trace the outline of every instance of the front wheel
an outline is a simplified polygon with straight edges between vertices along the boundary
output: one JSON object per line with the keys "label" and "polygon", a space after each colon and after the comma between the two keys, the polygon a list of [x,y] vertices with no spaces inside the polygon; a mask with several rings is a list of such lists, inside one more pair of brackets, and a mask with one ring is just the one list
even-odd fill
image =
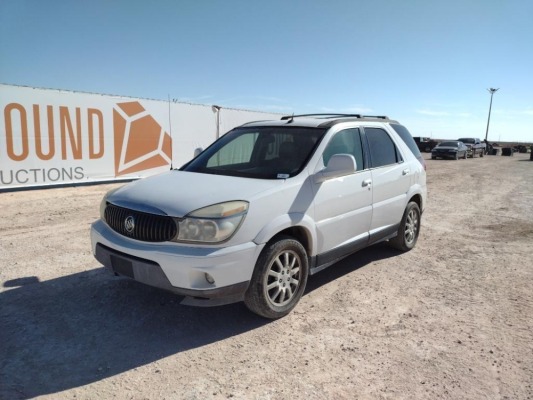
{"label": "front wheel", "polygon": [[467,153],[465,150],[464,157],[463,157],[466,161],[467,157]]}
{"label": "front wheel", "polygon": [[421,220],[421,213],[418,204],[414,202],[410,202],[405,209],[396,237],[392,238],[389,242],[392,246],[402,251],[408,251],[415,247],[419,235]]}
{"label": "front wheel", "polygon": [[294,308],[302,296],[305,289],[309,271],[307,252],[300,242],[288,236],[282,236],[268,244],[260,255],[255,267],[250,284],[244,299],[246,306],[253,312],[266,318],[275,319],[285,316]]}

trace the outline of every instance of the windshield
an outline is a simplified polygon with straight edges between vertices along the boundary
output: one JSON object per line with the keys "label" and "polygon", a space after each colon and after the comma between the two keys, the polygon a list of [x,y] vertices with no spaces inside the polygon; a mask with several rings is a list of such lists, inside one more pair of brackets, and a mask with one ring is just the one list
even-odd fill
{"label": "windshield", "polygon": [[459,147],[459,146],[458,142],[454,141],[446,141],[448,142],[443,142],[439,144],[439,147]]}
{"label": "windshield", "polygon": [[265,179],[284,179],[294,176],[300,172],[306,164],[326,131],[325,129],[320,128],[284,127],[243,127],[234,129],[223,136],[188,164],[180,169],[184,171]]}
{"label": "windshield", "polygon": [[475,143],[475,140],[471,138],[462,138],[458,140],[462,142],[464,143],[468,143],[471,144]]}

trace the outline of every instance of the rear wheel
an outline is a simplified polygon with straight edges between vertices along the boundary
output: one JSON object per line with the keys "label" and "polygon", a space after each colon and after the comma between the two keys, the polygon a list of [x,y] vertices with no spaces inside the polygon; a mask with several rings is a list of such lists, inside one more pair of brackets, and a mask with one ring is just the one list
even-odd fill
{"label": "rear wheel", "polygon": [[390,240],[389,243],[394,247],[402,251],[408,251],[415,247],[419,235],[421,219],[421,213],[418,204],[414,202],[410,202],[405,209],[398,231],[397,236]]}
{"label": "rear wheel", "polygon": [[309,268],[306,250],[298,241],[288,236],[282,236],[268,244],[263,250],[256,264],[252,278],[244,300],[247,307],[255,313],[266,318],[275,319],[285,316],[295,307],[304,292],[308,276]]}

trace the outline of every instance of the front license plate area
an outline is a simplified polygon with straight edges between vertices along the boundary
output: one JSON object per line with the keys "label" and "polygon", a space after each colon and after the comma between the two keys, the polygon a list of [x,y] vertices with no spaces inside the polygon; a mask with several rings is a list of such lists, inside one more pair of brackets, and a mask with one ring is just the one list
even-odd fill
{"label": "front license plate area", "polygon": [[117,274],[126,276],[132,278],[134,278],[133,270],[133,266],[131,261],[114,255],[111,255],[110,257],[113,270],[117,273]]}

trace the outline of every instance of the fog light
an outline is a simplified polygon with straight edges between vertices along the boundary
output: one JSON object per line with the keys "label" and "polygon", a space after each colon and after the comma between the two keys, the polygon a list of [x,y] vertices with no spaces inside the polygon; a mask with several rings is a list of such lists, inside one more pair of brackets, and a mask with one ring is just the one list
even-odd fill
{"label": "fog light", "polygon": [[210,284],[214,284],[215,282],[214,278],[209,274],[207,273],[205,273],[205,277],[206,281]]}

